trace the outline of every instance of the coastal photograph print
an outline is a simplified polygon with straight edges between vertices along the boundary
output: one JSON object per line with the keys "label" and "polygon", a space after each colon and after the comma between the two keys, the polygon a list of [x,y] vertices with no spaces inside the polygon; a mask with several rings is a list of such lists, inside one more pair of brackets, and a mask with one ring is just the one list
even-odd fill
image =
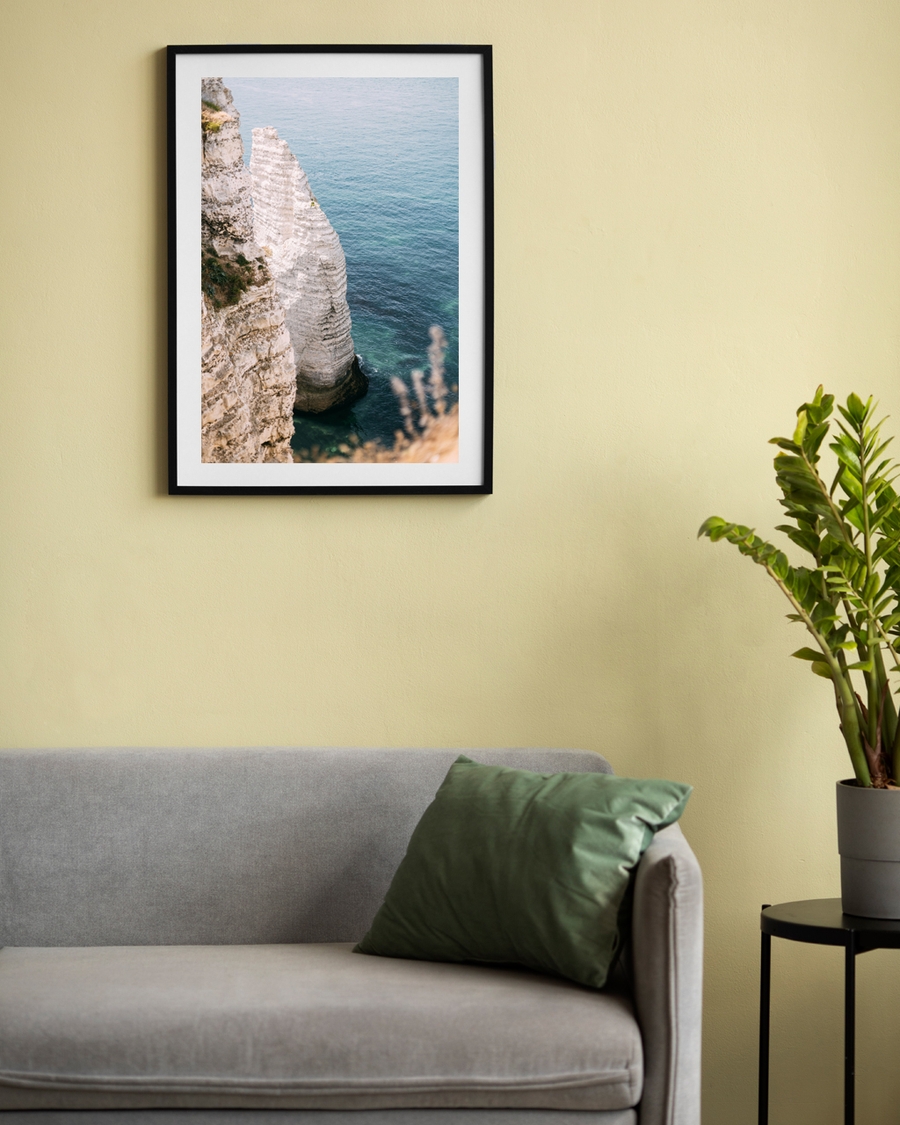
{"label": "coastal photograph print", "polygon": [[168,50],[169,270],[169,493],[487,493],[491,491],[493,202],[492,187],[491,56],[490,47],[322,46],[172,46]]}

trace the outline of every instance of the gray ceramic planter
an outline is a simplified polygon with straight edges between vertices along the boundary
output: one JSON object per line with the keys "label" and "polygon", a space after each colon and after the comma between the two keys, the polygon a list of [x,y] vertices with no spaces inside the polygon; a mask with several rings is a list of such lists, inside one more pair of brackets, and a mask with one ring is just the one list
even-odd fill
{"label": "gray ceramic planter", "polygon": [[838,846],[841,859],[842,908],[845,913],[871,918],[900,919],[900,791],[859,787],[851,780],[837,783]]}

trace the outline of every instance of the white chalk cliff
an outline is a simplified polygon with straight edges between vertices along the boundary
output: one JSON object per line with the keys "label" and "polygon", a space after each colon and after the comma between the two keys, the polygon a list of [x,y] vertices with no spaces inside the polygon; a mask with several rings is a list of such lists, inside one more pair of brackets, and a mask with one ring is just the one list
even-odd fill
{"label": "white chalk cliff", "polygon": [[283,304],[296,367],[296,410],[317,413],[356,399],[366,391],[368,381],[359,368],[351,335],[351,319],[346,297],[347,282],[345,257],[338,236],[314,196],[306,176],[289,147],[273,127],[254,128],[250,166],[255,240],[261,248]]}
{"label": "white chalk cliff", "polygon": [[238,113],[221,78],[206,78],[202,83],[201,253],[202,257],[201,341],[201,455],[203,462],[290,462],[295,380],[293,349],[275,283],[254,240],[250,176],[244,164]]}

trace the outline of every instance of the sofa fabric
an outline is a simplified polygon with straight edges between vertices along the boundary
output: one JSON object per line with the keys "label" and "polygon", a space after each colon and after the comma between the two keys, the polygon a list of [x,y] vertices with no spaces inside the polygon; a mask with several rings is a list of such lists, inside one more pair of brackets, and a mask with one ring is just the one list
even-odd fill
{"label": "sofa fabric", "polygon": [[9,1111],[0,1116],[3,1125],[638,1125],[637,1110],[609,1111],[582,1111],[443,1109],[415,1109],[351,1111],[206,1109],[202,1110],[104,1110],[101,1117],[96,1111]]}
{"label": "sofa fabric", "polygon": [[645,1085],[642,1098],[642,1125],[647,1122],[675,1125],[700,1122],[700,1085],[703,949],[703,889],[700,868],[678,824],[662,830],[645,852],[636,874],[632,921],[632,957],[635,1001],[646,1054]]}
{"label": "sofa fabric", "polygon": [[[359,941],[378,909],[414,828],[459,751],[245,748],[214,750],[116,750],[0,751],[0,945],[236,944]],[[585,751],[471,751],[484,762],[524,768],[612,772],[604,758]]]}
{"label": "sofa fabric", "polygon": [[366,957],[353,953],[350,944],[313,945],[10,948],[0,951],[0,1108],[24,1108],[42,1103],[39,1091],[53,1090],[56,1104],[67,1104],[66,1092],[127,1094],[138,1105],[220,1104],[232,1095],[307,1108],[365,1108],[415,1106],[491,1106],[626,1110],[639,1100],[642,1084],[642,1040],[628,998],[610,993],[597,994],[568,982],[528,971]]}
{"label": "sofa fabric", "polygon": [[[632,979],[599,992],[521,969],[363,957],[350,951],[373,919],[419,819],[460,751],[245,748],[212,750],[0,750],[0,947],[0,1125],[699,1125],[702,890],[697,862],[677,824],[658,832],[638,864],[633,891]],[[542,772],[612,771],[601,756],[575,750],[471,750],[476,761]]]}

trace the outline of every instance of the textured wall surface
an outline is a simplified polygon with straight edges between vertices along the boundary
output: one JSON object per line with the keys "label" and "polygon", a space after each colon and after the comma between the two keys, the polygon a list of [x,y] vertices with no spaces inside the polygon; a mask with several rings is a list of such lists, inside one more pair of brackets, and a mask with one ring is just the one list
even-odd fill
{"label": "textured wall surface", "polygon": [[[669,776],[696,786],[684,823],[707,878],[705,1125],[749,1125],[754,1119],[759,904],[838,894],[833,782],[848,773],[827,685],[787,655],[804,642],[765,575],[728,549],[694,539],[699,523],[712,512],[770,531],[780,521],[767,444],[821,381],[838,395],[875,393],[900,429],[900,6],[880,0],[456,0],[257,1],[150,0],[139,7],[108,0],[11,0],[0,15],[4,169],[0,190],[4,252],[0,304],[0,742],[13,746],[125,744],[557,745],[602,750],[622,773]],[[163,55],[165,43],[493,42],[496,86],[496,493],[489,497],[165,497],[165,151]],[[773,1125],[837,1125],[841,1118],[841,960],[838,951],[780,943],[774,950]],[[900,961],[887,951],[860,960],[860,1123],[895,1120],[900,1072],[878,1070],[900,1032]]]}

